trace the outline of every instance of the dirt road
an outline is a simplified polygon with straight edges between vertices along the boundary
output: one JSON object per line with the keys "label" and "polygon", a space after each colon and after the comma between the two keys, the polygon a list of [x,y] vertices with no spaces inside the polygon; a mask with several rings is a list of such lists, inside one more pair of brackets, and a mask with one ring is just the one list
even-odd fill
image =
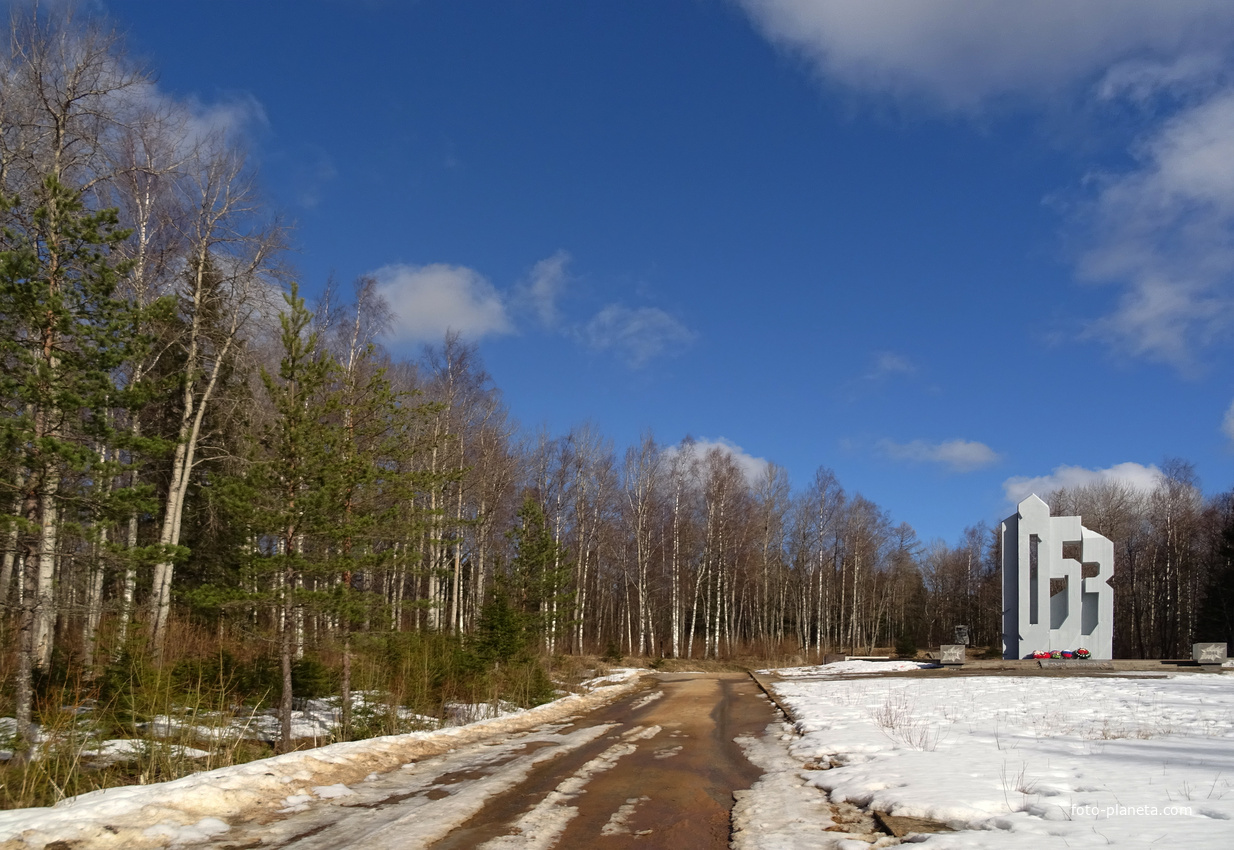
{"label": "dirt road", "polygon": [[340,787],[337,798],[298,803],[292,797],[277,817],[240,826],[219,839],[216,846],[230,848],[291,847],[297,850],[433,848],[437,850],[524,848],[586,848],[667,847],[678,850],[727,847],[733,790],[748,788],[760,775],[732,739],[744,735],[759,735],[775,718],[774,709],[745,674],[664,674],[648,689],[573,721],[454,751],[347,788]]}

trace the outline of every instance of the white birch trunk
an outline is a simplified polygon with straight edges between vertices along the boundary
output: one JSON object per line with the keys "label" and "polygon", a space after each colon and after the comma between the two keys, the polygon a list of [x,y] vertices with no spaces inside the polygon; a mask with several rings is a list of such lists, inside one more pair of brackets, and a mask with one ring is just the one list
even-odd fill
{"label": "white birch trunk", "polygon": [[[168,548],[179,546],[184,505],[205,414],[217,386],[218,380],[238,329],[239,313],[234,313],[228,336],[214,360],[198,399],[198,381],[194,378],[199,368],[201,338],[203,333],[200,314],[204,292],[205,263],[198,263],[194,293],[194,308],[185,371],[186,376],[177,441],[173,455],[172,472],[158,540],[160,545]],[[161,653],[165,642],[170,608],[174,562],[169,555],[154,566],[150,603],[151,636],[156,655]]]}
{"label": "white birch trunk", "polygon": [[39,491],[39,531],[32,602],[34,614],[33,639],[33,656],[35,666],[45,669],[50,665],[54,640],[55,609],[54,590],[58,536],[58,507],[56,502],[59,480],[57,473],[50,472]]}

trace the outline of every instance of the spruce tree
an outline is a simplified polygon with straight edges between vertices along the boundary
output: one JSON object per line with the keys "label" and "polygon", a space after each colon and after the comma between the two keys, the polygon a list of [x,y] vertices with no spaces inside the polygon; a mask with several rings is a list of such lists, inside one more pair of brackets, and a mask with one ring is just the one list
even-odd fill
{"label": "spruce tree", "polygon": [[553,612],[567,612],[572,594],[569,585],[570,569],[566,564],[559,546],[548,527],[544,512],[539,503],[528,494],[518,512],[518,523],[508,534],[515,548],[515,554],[510,566],[508,585],[511,605],[522,614],[525,630],[546,642],[551,633],[558,637],[567,630],[568,624],[558,621]]}

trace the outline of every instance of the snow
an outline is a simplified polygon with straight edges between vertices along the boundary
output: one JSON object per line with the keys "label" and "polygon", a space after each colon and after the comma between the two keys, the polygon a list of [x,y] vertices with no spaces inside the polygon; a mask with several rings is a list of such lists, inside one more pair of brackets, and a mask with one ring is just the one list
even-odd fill
{"label": "snow", "polygon": [[784,677],[846,676],[864,674],[878,674],[892,672],[906,672],[924,669],[937,669],[940,665],[936,662],[851,660],[824,665],[760,670],[759,674],[774,674]]}
{"label": "snow", "polygon": [[145,830],[142,835],[166,846],[177,846],[195,843],[199,843],[217,835],[226,833],[230,828],[228,824],[216,818],[206,817],[193,824],[178,827],[165,823],[158,824]]}
{"label": "snow", "polygon": [[[280,722],[275,708],[246,715],[223,715],[211,712],[186,712],[182,718],[159,714],[141,728],[148,735],[166,737],[185,734],[203,740],[221,742],[248,739],[276,742],[281,738]],[[336,696],[304,700],[301,708],[291,712],[291,736],[297,739],[328,739],[336,734],[341,723],[341,698]],[[439,724],[437,718],[417,714],[402,706],[390,706],[388,696],[377,691],[359,691],[352,694],[353,722],[361,722],[367,718],[391,715],[401,732],[436,728]],[[496,705],[447,703],[446,711],[449,724],[458,725],[517,712],[517,707],[505,702]]]}
{"label": "snow", "polygon": [[[300,811],[369,793],[392,793],[382,783],[402,783],[426,761],[432,762],[468,745],[511,736],[590,711],[636,689],[642,670],[624,669],[586,684],[590,690],[531,709],[460,726],[330,745],[192,775],[166,783],[105,789],[67,799],[53,807],[0,812],[0,845],[6,848],[42,848],[55,841],[74,842],[93,848],[139,848],[187,845],[227,832],[239,816],[256,811]],[[445,834],[472,815],[490,797],[520,780],[537,760],[538,753],[487,783],[467,783],[447,800],[435,800],[434,818],[412,818],[416,823],[402,825],[403,834],[411,828]],[[578,747],[607,730],[596,726],[567,735]],[[452,769],[466,770],[477,755],[467,755]],[[373,846],[390,846],[378,840]]]}
{"label": "snow", "polygon": [[628,798],[624,804],[615,812],[601,829],[601,835],[610,836],[610,835],[631,834],[632,832],[629,826],[629,822],[639,804],[651,800],[646,795],[635,798]]}
{"label": "snow", "polygon": [[[934,849],[1141,846],[1234,847],[1234,676],[1215,673],[1077,676],[955,675],[945,671],[922,676],[879,676],[929,666],[911,662],[851,662],[767,671],[775,696],[795,718],[740,742],[750,760],[765,772],[751,789],[735,793],[732,846],[738,850],[889,847],[900,839],[872,833],[871,811],[935,820],[958,831],[910,838]],[[328,746],[198,774],[161,785],[119,788],[83,795],[48,809],[0,812],[0,847],[37,848],[58,840],[98,848],[182,847],[218,838],[246,847],[256,838],[275,843],[300,835],[302,850],[428,846],[480,811],[490,799],[517,786],[538,766],[612,731],[613,724],[575,727],[568,720],[637,688],[640,671],[625,670],[592,680],[593,690],[533,709],[461,726]],[[568,827],[587,782],[631,753],[637,740],[655,738],[661,729],[637,726],[568,777],[516,822],[518,840],[500,835],[486,846],[552,847]],[[631,797],[611,816],[603,835],[629,834],[629,820],[646,798]],[[672,757],[679,749],[665,743],[656,757]],[[658,697],[653,691],[634,702],[644,706]]]}
{"label": "snow", "polygon": [[583,792],[592,777],[613,768],[620,759],[635,752],[636,746],[632,741],[652,738],[663,730],[658,726],[645,727],[636,726],[621,736],[622,741],[609,747],[561,783],[515,823],[510,834],[497,837],[480,845],[481,850],[500,850],[504,848],[523,850],[547,850],[555,845],[569,823],[578,813],[578,808],[567,804]]}
{"label": "snow", "polygon": [[751,789],[736,792],[732,819],[733,847],[751,850],[814,847],[821,833],[833,824],[825,797],[801,781],[801,763],[792,757],[776,732],[780,731],[784,737],[792,738],[791,727],[786,724],[773,724],[762,738],[743,738],[739,740],[749,760],[765,772]]}
{"label": "snow", "polygon": [[264,844],[280,845],[294,838],[297,850],[332,850],[344,846],[352,850],[390,850],[394,848],[423,848],[447,836],[454,828],[479,812],[495,795],[505,793],[526,780],[534,768],[596,740],[613,729],[615,724],[603,724],[566,731],[564,724],[539,726],[534,732],[508,734],[473,747],[463,747],[405,766],[390,774],[366,777],[366,781],[349,787],[355,793],[346,799],[346,812],[333,807],[329,801],[296,800],[295,819],[249,825],[251,833],[227,836],[238,846],[252,845],[254,837]]}
{"label": "snow", "polygon": [[[153,744],[149,741],[138,739],[111,739],[100,742],[98,746],[82,750],[82,756],[90,759],[93,765],[113,764],[146,754]],[[199,759],[210,758],[211,752],[179,745],[166,745],[161,743],[156,745],[164,749],[172,756]]]}
{"label": "snow", "polygon": [[[771,728],[763,739],[742,741],[750,759],[767,771],[751,790],[740,795],[734,813],[734,848],[840,847],[857,836],[827,831],[832,813],[819,808],[823,801],[942,822],[959,831],[917,838],[931,848],[1006,848],[1143,846],[1159,840],[1166,846],[1207,847],[1234,846],[1234,676],[1193,673],[1153,679],[1131,677],[961,676],[836,678],[841,664],[828,669],[796,668],[770,687],[797,719],[793,728]],[[865,672],[846,662],[842,673]]]}
{"label": "snow", "polygon": [[604,685],[623,683],[628,680],[630,676],[640,673],[647,672],[636,668],[611,668],[608,674],[590,679],[583,682],[582,685],[586,687],[596,687]]}

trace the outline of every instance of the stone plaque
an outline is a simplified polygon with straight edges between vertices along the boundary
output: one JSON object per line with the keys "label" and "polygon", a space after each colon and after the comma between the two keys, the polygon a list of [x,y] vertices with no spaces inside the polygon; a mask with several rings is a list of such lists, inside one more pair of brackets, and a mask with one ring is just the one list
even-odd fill
{"label": "stone plaque", "polygon": [[963,665],[965,662],[966,649],[965,645],[959,644],[943,645],[940,647],[941,651],[941,663],[945,665]]}
{"label": "stone plaque", "polygon": [[1193,660],[1201,664],[1223,664],[1227,659],[1227,643],[1195,643],[1192,647]]}

